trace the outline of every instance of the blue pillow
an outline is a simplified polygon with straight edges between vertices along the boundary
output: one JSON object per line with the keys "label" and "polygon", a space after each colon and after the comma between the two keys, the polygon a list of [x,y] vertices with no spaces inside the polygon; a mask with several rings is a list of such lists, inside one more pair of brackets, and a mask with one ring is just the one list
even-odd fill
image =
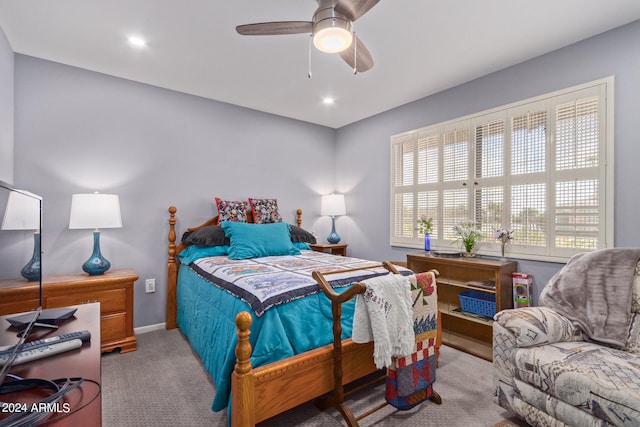
{"label": "blue pillow", "polygon": [[295,247],[300,250],[311,250],[311,248],[308,243],[302,242],[293,242],[294,247]]}
{"label": "blue pillow", "polygon": [[259,224],[225,221],[220,224],[228,238],[232,241],[229,250],[229,258],[235,260],[270,256],[291,255],[299,255],[300,251],[295,247],[291,241],[289,224],[282,222],[267,224]]}
{"label": "blue pillow", "polygon": [[228,255],[229,250],[230,246],[226,245],[214,246],[198,246],[192,245],[187,247],[178,254],[178,258],[180,259],[180,262],[187,265],[191,263],[200,258],[214,256],[221,256]]}

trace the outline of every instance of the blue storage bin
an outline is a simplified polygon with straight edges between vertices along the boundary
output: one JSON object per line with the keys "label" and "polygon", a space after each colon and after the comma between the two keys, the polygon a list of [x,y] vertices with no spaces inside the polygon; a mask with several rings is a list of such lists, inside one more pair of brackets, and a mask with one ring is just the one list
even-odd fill
{"label": "blue storage bin", "polygon": [[462,310],[469,313],[492,317],[495,315],[496,311],[495,295],[493,294],[477,291],[469,290],[459,294],[459,298]]}

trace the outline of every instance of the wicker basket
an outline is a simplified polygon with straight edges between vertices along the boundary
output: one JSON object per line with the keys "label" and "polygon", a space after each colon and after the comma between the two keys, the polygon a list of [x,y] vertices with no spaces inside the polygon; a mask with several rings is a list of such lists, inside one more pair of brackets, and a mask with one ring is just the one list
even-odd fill
{"label": "wicker basket", "polygon": [[462,310],[466,312],[489,317],[493,317],[496,313],[495,295],[493,294],[477,291],[468,290],[459,294],[459,298]]}

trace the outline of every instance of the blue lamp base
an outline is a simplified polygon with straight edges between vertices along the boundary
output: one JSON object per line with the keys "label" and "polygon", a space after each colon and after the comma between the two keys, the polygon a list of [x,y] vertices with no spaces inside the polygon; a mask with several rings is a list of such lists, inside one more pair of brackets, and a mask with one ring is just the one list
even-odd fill
{"label": "blue lamp base", "polygon": [[332,244],[336,244],[340,242],[340,237],[337,233],[335,227],[335,217],[332,217],[332,229],[331,233],[327,236],[327,241]]}
{"label": "blue lamp base", "polygon": [[82,266],[83,271],[84,271],[90,275],[97,275],[104,274],[110,267],[110,262],[104,258],[101,254],[100,249],[100,231],[94,231],[93,233],[94,241],[93,252],[91,256]]}
{"label": "blue lamp base", "polygon": [[38,281],[40,278],[40,264],[41,244],[40,233],[36,232],[34,235],[34,249],[32,257],[30,261],[25,265],[21,271],[22,276],[29,281]]}

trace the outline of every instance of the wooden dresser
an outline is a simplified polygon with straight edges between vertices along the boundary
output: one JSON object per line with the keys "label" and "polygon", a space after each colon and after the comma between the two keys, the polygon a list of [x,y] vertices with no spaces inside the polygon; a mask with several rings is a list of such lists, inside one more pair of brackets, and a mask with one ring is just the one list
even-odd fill
{"label": "wooden dresser", "polygon": [[[54,308],[89,303],[100,302],[101,351],[105,352],[120,348],[122,353],[136,350],[136,338],[133,332],[133,289],[134,283],[138,278],[137,274],[131,269],[108,270],[104,275],[90,276],[85,273],[78,273],[59,275],[49,275],[43,277],[42,301],[43,308]],[[27,311],[35,309],[39,304],[39,284],[21,279],[0,281],[0,315]]]}

